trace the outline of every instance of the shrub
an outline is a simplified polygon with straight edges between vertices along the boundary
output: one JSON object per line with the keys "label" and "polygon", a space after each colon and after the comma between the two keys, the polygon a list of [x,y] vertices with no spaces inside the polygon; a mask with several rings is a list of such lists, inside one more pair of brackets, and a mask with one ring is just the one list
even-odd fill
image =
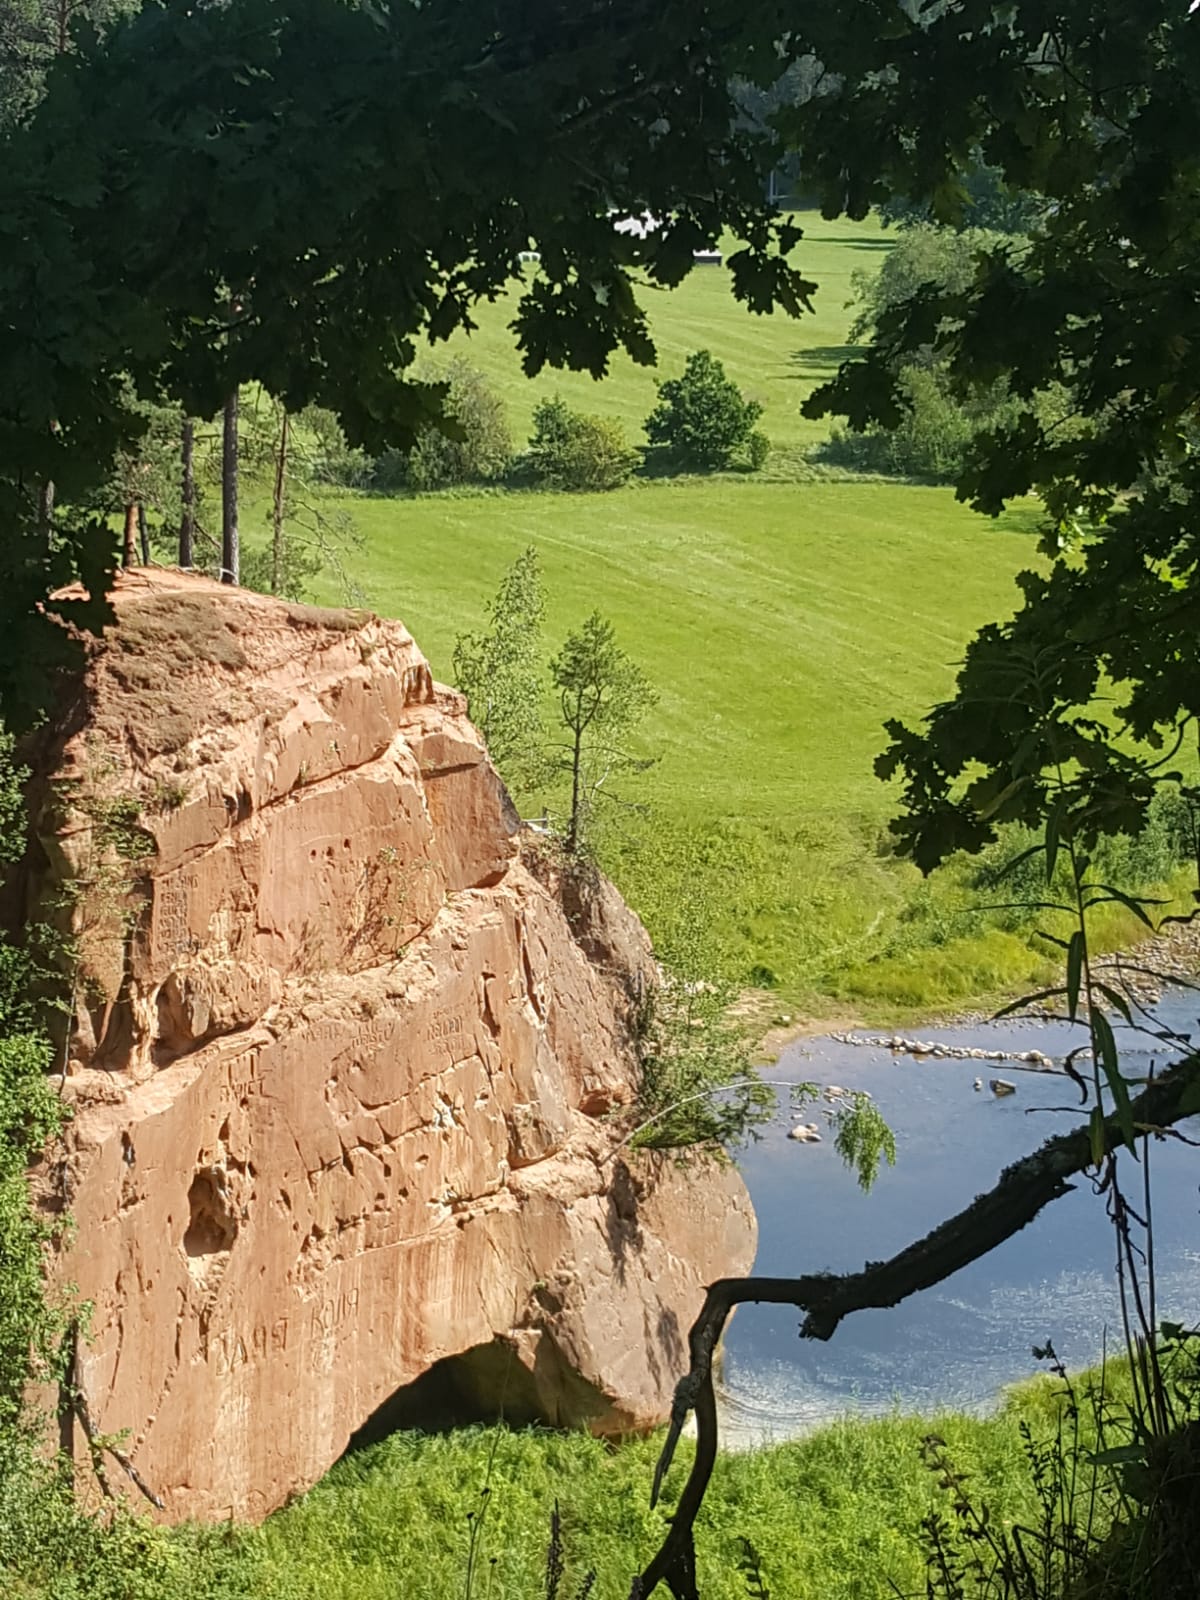
{"label": "shrub", "polygon": [[942,484],[955,481],[964,469],[968,449],[979,432],[1003,423],[1015,410],[1003,382],[998,383],[988,397],[964,404],[951,395],[945,375],[937,369],[910,365],[898,378],[904,416],[893,430],[875,426],[860,433],[838,426],[818,453],[827,462],[857,470],[915,478]]}
{"label": "shrub", "polygon": [[491,388],[483,374],[459,358],[446,369],[423,372],[423,380],[445,382],[449,385],[445,408],[449,431],[431,427],[423,428],[410,452],[388,451],[376,464],[371,486],[388,493],[405,488],[419,491],[501,479],[509,470],[514,452],[505,401]]}
{"label": "shrub", "polygon": [[726,468],[737,451],[748,447],[752,465],[757,447],[748,445],[763,408],[758,402],[745,399],[735,383],[726,374],[722,363],[705,349],[688,356],[683,376],[658,383],[659,401],[645,423],[647,437],[685,465],[708,470]]}
{"label": "shrub", "polygon": [[766,435],[759,430],[754,430],[749,436],[746,442],[745,453],[747,464],[750,471],[759,471],[765,464],[770,452],[770,442]]}
{"label": "shrub", "polygon": [[300,450],[293,453],[302,455],[301,466],[315,483],[360,490],[370,485],[374,464],[365,452],[348,444],[337,418],[333,412],[316,405],[309,405],[298,414],[296,434],[301,436],[303,443]]}
{"label": "shrub", "polygon": [[608,491],[619,487],[627,482],[638,462],[638,453],[629,446],[622,426],[617,420],[571,411],[559,396],[540,402],[534,413],[534,432],[530,440],[530,461],[538,478],[550,487],[575,491]]}
{"label": "shrub", "polygon": [[284,544],[278,591],[272,588],[274,575],[272,553],[269,545],[244,548],[241,554],[240,581],[241,587],[265,594],[278,593],[279,597],[294,601],[302,601],[310,595],[310,582],[322,569],[322,562],[317,551],[290,537]]}

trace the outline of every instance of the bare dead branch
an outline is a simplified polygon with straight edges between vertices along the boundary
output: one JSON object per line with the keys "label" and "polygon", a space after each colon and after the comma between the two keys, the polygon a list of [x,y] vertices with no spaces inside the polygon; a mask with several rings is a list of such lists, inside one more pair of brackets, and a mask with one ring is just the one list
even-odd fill
{"label": "bare dead branch", "polygon": [[[689,1333],[690,1368],[677,1386],[668,1435],[655,1472],[651,1504],[656,1502],[688,1412],[696,1411],[697,1451],[667,1536],[658,1552],[632,1585],[629,1600],[646,1600],[664,1582],[676,1600],[696,1600],[694,1524],[716,1461],[718,1435],[711,1360],[730,1312],[739,1303],[790,1304],[805,1312],[800,1337],[829,1340],[844,1317],[863,1308],[890,1308],[909,1296],[944,1280],[1019,1232],[1050,1202],[1075,1187],[1069,1180],[1094,1164],[1090,1126],[1082,1124],[1043,1143],[1037,1150],[1005,1169],[994,1187],[936,1229],[887,1261],[868,1263],[859,1273],[822,1273],[793,1278],[756,1277],[720,1280],[710,1285],[702,1308]],[[1137,1133],[1163,1137],[1176,1122],[1200,1112],[1200,1054],[1193,1054],[1168,1069],[1130,1103]],[[1104,1123],[1104,1155],[1117,1151],[1124,1142],[1116,1117]]]}
{"label": "bare dead branch", "polygon": [[78,1344],[78,1325],[69,1330],[70,1350],[65,1387],[68,1405],[79,1422],[87,1443],[94,1471],[102,1492],[107,1499],[115,1499],[104,1465],[104,1453],[111,1455],[146,1499],[158,1510],[164,1509],[164,1502],[146,1483],[126,1453],[112,1439],[101,1434],[95,1427],[82,1383]]}

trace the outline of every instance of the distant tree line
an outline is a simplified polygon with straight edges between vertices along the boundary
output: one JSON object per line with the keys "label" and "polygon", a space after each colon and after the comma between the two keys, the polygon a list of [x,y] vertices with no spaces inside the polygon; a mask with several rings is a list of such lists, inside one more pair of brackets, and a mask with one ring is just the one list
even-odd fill
{"label": "distant tree line", "polygon": [[358,452],[348,452],[340,462],[344,486],[391,493],[505,482],[575,492],[612,490],[623,485],[639,470],[661,473],[737,469],[756,472],[770,453],[768,439],[755,425],[763,412],[760,403],[743,395],[720,361],[705,349],[690,354],[680,376],[658,381],[659,399],[643,425],[650,445],[641,450],[631,445],[619,419],[574,410],[557,394],[541,401],[534,410],[532,431],[522,452],[515,443],[504,400],[481,372],[460,356],[444,366],[426,365],[421,376],[447,389],[443,421],[423,427],[411,449],[389,451],[373,462]]}

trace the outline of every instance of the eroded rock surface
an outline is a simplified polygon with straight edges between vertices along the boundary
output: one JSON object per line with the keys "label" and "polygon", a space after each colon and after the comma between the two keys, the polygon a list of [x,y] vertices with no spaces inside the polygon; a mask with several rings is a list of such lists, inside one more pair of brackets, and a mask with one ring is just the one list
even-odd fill
{"label": "eroded rock surface", "polygon": [[171,573],[125,576],[115,597],[120,624],[93,653],[83,694],[50,749],[30,907],[50,908],[66,889],[83,960],[67,1090],[77,1110],[61,1161],[46,1173],[46,1190],[70,1204],[78,1229],[61,1271],[95,1307],[80,1370],[95,1425],[109,1434],[128,1429],[128,1451],[172,1517],[260,1516],[320,1476],[388,1397],[442,1359],[462,1355],[475,1383],[507,1367],[525,1410],[611,1432],[643,1428],[664,1418],[705,1281],[749,1268],[755,1224],[736,1174],[621,1153],[611,1111],[630,1099],[629,987],[649,956],[641,926],[611,893],[571,912],[523,863],[516,817],[456,694],[438,687],[406,630],[368,615],[302,609]]}

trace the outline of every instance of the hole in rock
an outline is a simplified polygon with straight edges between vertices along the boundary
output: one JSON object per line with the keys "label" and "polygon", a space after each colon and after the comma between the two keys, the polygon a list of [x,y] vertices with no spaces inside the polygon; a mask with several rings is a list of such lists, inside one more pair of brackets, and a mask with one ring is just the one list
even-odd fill
{"label": "hole in rock", "polygon": [[500,1338],[437,1362],[413,1382],[398,1389],[364,1421],[348,1442],[347,1453],[374,1443],[401,1429],[438,1433],[465,1426],[503,1422],[515,1427],[537,1424],[577,1428],[607,1410],[603,1396],[566,1364],[553,1340],[546,1335],[539,1342],[532,1370],[523,1364],[510,1342]]}
{"label": "hole in rock", "polygon": [[212,1169],[202,1169],[193,1180],[188,1195],[190,1218],[184,1237],[184,1249],[189,1258],[200,1258],[226,1251],[230,1248],[236,1233],[236,1226],[220,1179]]}

